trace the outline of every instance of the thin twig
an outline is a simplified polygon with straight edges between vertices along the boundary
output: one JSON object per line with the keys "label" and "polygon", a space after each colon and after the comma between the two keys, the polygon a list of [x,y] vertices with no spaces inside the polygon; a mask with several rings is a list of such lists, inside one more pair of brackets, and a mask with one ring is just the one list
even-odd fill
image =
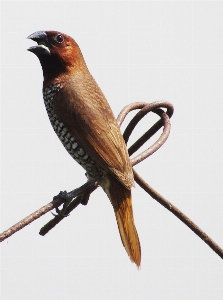
{"label": "thin twig", "polygon": [[[135,157],[131,159],[132,165],[135,165],[145,159],[159,149],[164,144],[170,132],[170,119],[173,113],[173,107],[170,102],[158,101],[150,104],[141,102],[137,102],[129,105],[123,108],[118,117],[117,120],[118,125],[120,126],[129,112],[136,109],[141,109],[130,122],[123,135],[126,142],[127,143],[130,136],[135,127],[142,118],[151,111],[159,115],[161,119],[157,122],[141,137],[128,149],[130,156],[134,153],[150,138],[163,126],[164,127],[163,132],[156,142],[146,150]],[[133,169],[135,180],[141,188],[145,190],[150,196],[170,211],[185,224],[207,244],[223,259],[223,250],[204,232],[191,220],[176,207],[163,197],[145,182],[135,170]],[[64,203],[64,199],[58,197],[32,214],[11,227],[0,235],[0,241],[2,241],[32,222],[44,214]],[[69,213],[81,203],[84,205],[87,204],[90,195],[97,187],[97,183],[96,183],[90,187],[88,186],[83,192],[83,194],[75,198],[67,208],[66,213]],[[44,235],[56,225],[65,217],[57,215],[40,230],[40,234]],[[165,113],[161,108],[160,107],[168,109]]]}
{"label": "thin twig", "polygon": [[[132,132],[135,127],[140,120],[150,111],[155,110],[158,112],[158,108],[163,107],[167,109],[167,115],[172,116],[173,112],[173,106],[168,102],[161,101],[157,101],[150,104],[141,102],[137,102],[126,106],[120,113],[117,119],[118,125],[120,126],[129,112],[136,109],[144,109],[142,114],[138,113],[137,116],[128,128],[129,132]],[[58,207],[64,203],[64,199],[58,197],[46,205],[14,225],[7,230],[0,234],[0,241],[4,240],[23,228],[35,220],[51,210]],[[167,121],[162,110],[161,116],[162,120],[159,121],[132,146],[133,147],[139,147],[139,143],[143,144],[163,126],[164,126],[164,131],[169,133],[169,129],[165,127],[171,125]],[[87,203],[91,193],[96,189],[96,187],[90,191],[88,190],[85,191],[82,196],[75,198],[67,208],[66,213],[68,214],[81,203],[83,204]],[[44,235],[57,225],[59,222],[63,220],[64,216],[56,216],[40,229],[40,235]],[[133,159],[133,164],[138,163],[142,160],[146,158],[146,155],[141,155],[141,154]],[[166,138],[162,141],[158,140],[156,150],[165,142]],[[155,151],[151,151],[154,145],[147,149],[147,155],[149,155]],[[131,152],[134,153],[136,150]]]}
{"label": "thin twig", "polygon": [[12,226],[7,230],[0,234],[0,242],[4,241],[4,240],[23,228],[51,210],[63,204],[64,200],[62,199],[57,198],[56,200],[49,203],[39,209],[17,223]]}
{"label": "thin twig", "polygon": [[[170,121],[168,116],[164,111],[160,109],[159,111],[157,108],[156,113],[159,114],[163,123],[164,128],[162,133],[158,140],[146,150],[141,153],[135,157],[130,159],[132,160],[131,161],[133,166],[141,162],[145,159],[147,158],[155,152],[164,144],[167,139],[169,135],[171,126]],[[130,148],[128,151],[130,156],[136,151],[151,137],[151,133],[156,133],[152,131],[148,133],[148,130],[144,135],[137,140]]]}
{"label": "thin twig", "polygon": [[144,181],[142,177],[133,169],[134,174],[134,178],[138,185],[143,189],[154,199],[167,209],[172,213],[185,224],[198,236],[213,250],[223,259],[223,249],[217,244],[203,231],[188,217],[175,206],[167,200]]}

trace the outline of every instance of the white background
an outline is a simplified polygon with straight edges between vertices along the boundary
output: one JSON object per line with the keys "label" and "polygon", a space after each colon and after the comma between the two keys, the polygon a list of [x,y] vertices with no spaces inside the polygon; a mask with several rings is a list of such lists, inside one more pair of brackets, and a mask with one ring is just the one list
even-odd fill
{"label": "white background", "polygon": [[[186,2],[115,1],[111,2],[65,1],[2,1],[1,56],[1,71],[2,171],[1,225],[2,231],[50,201],[61,190],[71,190],[85,182],[84,170],[68,155],[53,131],[49,122],[42,99],[42,72],[38,59],[26,49],[35,43],[25,38],[37,30],[58,30],[72,36],[80,46],[90,71],[105,94],[116,116],[126,104],[137,101],[169,100],[175,107],[170,138],[158,152],[136,167],[146,181],[185,213],[219,244],[223,247],[223,98],[223,2]],[[142,247],[142,262],[140,271],[130,261],[121,243],[112,208],[105,194],[99,189],[93,193],[87,207],[79,206],[76,210],[45,237],[39,236],[38,231],[51,217],[50,213],[30,225],[1,244],[1,299],[7,300],[24,299],[212,299],[223,299],[223,266],[221,258],[173,215],[136,186],[133,190],[133,200],[135,220]],[[135,137],[145,131],[155,119],[152,115],[138,127]]]}

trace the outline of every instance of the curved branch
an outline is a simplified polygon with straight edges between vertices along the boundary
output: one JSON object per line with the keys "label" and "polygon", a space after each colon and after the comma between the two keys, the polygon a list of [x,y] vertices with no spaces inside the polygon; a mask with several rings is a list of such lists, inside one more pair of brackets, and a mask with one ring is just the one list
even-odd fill
{"label": "curved branch", "polygon": [[[134,153],[148,140],[163,126],[163,131],[160,137],[154,144],[131,160],[133,166],[137,164],[145,159],[159,149],[164,144],[168,137],[170,132],[170,119],[174,111],[171,103],[164,101],[158,101],[149,104],[142,102],[138,102],[125,106],[118,116],[117,121],[118,125],[120,126],[129,112],[133,110],[140,109],[140,110],[133,118],[128,125],[123,135],[126,142],[127,143],[130,136],[136,126],[141,119],[150,112],[156,113],[160,116],[160,120],[156,123],[128,149],[130,156]],[[175,206],[163,197],[145,182],[135,170],[133,169],[135,180],[141,188],[145,190],[150,196],[171,212],[185,224],[207,244],[213,250],[223,259],[223,250],[204,232],[193,222]],[[11,227],[0,235],[0,241],[2,241],[32,222],[44,214],[64,203],[64,199],[58,197],[32,214]],[[84,205],[87,204],[90,194],[98,187],[96,182],[84,189],[82,194],[76,197],[67,208],[66,213],[69,213],[81,203]],[[40,234],[44,235],[56,225],[65,217],[57,215],[40,230]],[[165,112],[160,108],[165,108],[167,112]]]}
{"label": "curved branch", "polygon": [[[159,111],[158,108],[155,112],[160,115],[161,119],[163,123],[164,129],[161,135],[157,141],[151,146],[146,150],[141,153],[135,157],[131,159],[131,161],[133,166],[137,164],[147,158],[155,152],[164,144],[167,139],[169,135],[171,126],[168,115],[163,111],[160,109]],[[135,142],[129,149],[129,154],[131,157],[131,154],[138,150],[151,136],[151,132],[147,131],[144,135]]]}
{"label": "curved branch", "polygon": [[[167,115],[172,116],[173,112],[173,106],[168,102],[161,101],[157,101],[150,104],[142,102],[137,102],[126,106],[120,113],[117,119],[118,125],[120,126],[129,112],[136,109],[142,109],[142,113],[139,112],[134,119],[134,121],[128,127],[127,131],[132,132],[137,124],[148,112],[153,110],[161,116],[162,120],[159,121],[138,140],[132,147],[137,149],[143,144],[163,126],[164,126],[164,131],[169,133],[169,129],[165,129],[165,127],[171,125],[167,122],[167,118],[162,110],[158,108],[162,106],[167,109]],[[64,203],[64,199],[57,197],[57,198],[14,225],[12,227],[0,234],[0,242],[4,240],[23,228],[32,222],[53,209],[58,207]],[[98,187],[96,185],[89,190],[89,188],[84,191],[82,195],[75,198],[68,207],[65,212],[68,214],[81,203],[86,204],[89,198],[91,193]],[[167,137],[166,138],[159,140],[152,146],[141,154],[134,158],[133,159],[133,164],[138,163],[156,151],[165,141]],[[57,225],[59,222],[63,220],[63,216],[58,215],[51,219],[47,224],[42,227],[40,231],[40,235],[44,235]],[[137,150],[129,150],[133,153]],[[69,192],[72,193],[73,191]]]}
{"label": "curved branch", "polygon": [[175,206],[167,200],[156,191],[144,181],[142,177],[133,169],[134,175],[135,180],[139,186],[143,189],[154,199],[167,209],[172,213],[186,225],[198,236],[213,250],[223,259],[223,249],[216,243],[203,231],[189,218]]}

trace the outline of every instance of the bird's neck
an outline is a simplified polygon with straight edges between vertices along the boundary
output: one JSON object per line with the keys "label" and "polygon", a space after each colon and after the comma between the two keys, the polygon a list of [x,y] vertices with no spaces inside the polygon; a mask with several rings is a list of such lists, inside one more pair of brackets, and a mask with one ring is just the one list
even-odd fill
{"label": "bird's neck", "polygon": [[61,61],[54,58],[51,59],[43,57],[40,60],[40,62],[42,67],[44,80],[44,86],[47,86],[51,84],[63,82],[68,78],[74,74],[78,74],[82,73],[89,72],[85,63],[76,62],[71,65],[66,65]]}

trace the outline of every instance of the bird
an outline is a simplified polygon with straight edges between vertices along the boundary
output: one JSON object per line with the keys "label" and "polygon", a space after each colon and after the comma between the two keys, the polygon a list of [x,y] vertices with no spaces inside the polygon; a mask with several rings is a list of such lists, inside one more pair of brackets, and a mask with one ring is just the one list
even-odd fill
{"label": "bird", "polygon": [[43,71],[43,86],[42,90],[44,102],[49,119],[54,130],[65,148],[75,161],[77,162],[85,169],[88,180],[96,181],[103,189],[109,198],[114,210],[122,243],[130,259],[139,269],[141,262],[141,249],[138,234],[135,226],[133,213],[131,189],[134,185],[134,177],[132,167],[127,148],[119,127],[110,106],[103,93],[88,69],[82,53],[78,45],[74,39],[68,35],[57,31],[37,31],[26,37],[38,43],[26,50],[35,54],[39,60]]}

